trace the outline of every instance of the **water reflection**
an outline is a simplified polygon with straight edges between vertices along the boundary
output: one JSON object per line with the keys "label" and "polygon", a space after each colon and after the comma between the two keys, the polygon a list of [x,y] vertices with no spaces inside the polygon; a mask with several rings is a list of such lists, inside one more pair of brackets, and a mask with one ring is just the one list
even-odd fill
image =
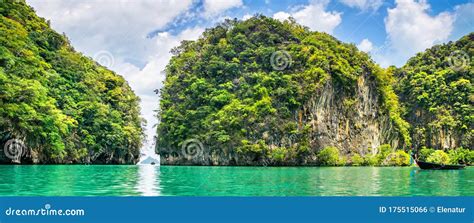
{"label": "water reflection", "polygon": [[216,167],[156,166],[151,165],[89,166],[74,165],[20,166],[0,165],[0,196],[160,196],[164,195],[185,196],[474,196],[474,168],[469,167],[464,170],[440,171],[425,171],[409,167],[256,167]]}
{"label": "water reflection", "polygon": [[149,165],[137,165],[138,169],[138,182],[136,188],[138,192],[140,192],[142,196],[159,196],[161,191],[160,184],[160,170],[159,166]]}
{"label": "water reflection", "polygon": [[[470,195],[471,197],[474,189],[472,182],[473,176],[472,171],[472,167],[464,170],[422,170],[418,169],[411,174],[412,182],[414,185],[411,189],[411,193],[414,195],[421,195],[430,194],[433,196],[465,196],[464,189],[471,190]],[[412,188],[424,188],[424,191],[416,190]],[[458,189],[462,187],[462,190]]]}
{"label": "water reflection", "polygon": [[165,195],[204,196],[415,196],[459,196],[472,196],[474,192],[474,185],[470,183],[474,176],[474,168],[458,171],[422,171],[412,172],[419,168],[405,167],[269,167],[265,168],[259,167],[184,167],[162,166],[160,176],[162,188],[161,193]]}

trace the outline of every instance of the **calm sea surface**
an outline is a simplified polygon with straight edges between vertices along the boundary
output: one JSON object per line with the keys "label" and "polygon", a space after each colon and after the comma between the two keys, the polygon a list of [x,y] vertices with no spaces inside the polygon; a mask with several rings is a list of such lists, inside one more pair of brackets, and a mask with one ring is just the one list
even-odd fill
{"label": "calm sea surface", "polygon": [[0,196],[171,196],[175,195],[182,196],[474,196],[474,166],[462,170],[433,171],[410,167],[197,167],[175,166],[113,166],[79,165],[16,166],[2,165],[0,169]]}

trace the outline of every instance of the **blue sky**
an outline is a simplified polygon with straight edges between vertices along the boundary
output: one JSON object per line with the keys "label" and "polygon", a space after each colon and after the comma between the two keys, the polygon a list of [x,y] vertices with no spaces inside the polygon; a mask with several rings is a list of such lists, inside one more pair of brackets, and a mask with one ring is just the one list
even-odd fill
{"label": "blue sky", "polygon": [[146,132],[149,140],[146,147],[151,147],[154,131],[154,126],[157,122],[154,113],[158,106],[158,97],[153,90],[161,88],[165,75],[163,71],[171,56],[169,51],[183,40],[197,39],[204,30],[227,18],[245,19],[256,14],[261,14],[281,20],[285,20],[290,16],[314,31],[324,31],[345,42],[354,43],[361,50],[368,52],[374,60],[384,67],[391,65],[402,66],[410,56],[434,45],[458,39],[462,36],[474,31],[474,0],[313,0],[262,0],[258,1],[242,0],[27,0],[39,15],[51,21],[52,27],[57,31],[66,33],[75,49],[92,58],[123,76],[141,99],[142,114],[148,123]]}

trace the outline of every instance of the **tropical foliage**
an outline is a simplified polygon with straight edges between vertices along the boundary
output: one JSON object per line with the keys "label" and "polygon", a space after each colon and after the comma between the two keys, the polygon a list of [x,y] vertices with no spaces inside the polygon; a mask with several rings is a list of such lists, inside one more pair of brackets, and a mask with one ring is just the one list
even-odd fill
{"label": "tropical foliage", "polygon": [[[394,81],[393,76],[373,63],[366,53],[360,52],[354,45],[342,43],[328,34],[310,31],[292,20],[283,22],[263,16],[256,16],[245,21],[229,20],[205,31],[198,41],[185,41],[172,51],[174,55],[166,69],[166,79],[161,94],[157,148],[164,149],[179,150],[183,142],[191,137],[204,141],[210,149],[223,149],[227,151],[254,155],[256,160],[265,159],[272,161],[298,160],[298,157],[313,155],[314,147],[309,141],[309,125],[303,125],[298,120],[298,111],[328,83],[332,83],[340,94],[347,96],[344,105],[349,108],[355,101],[349,98],[355,94],[358,78],[367,73],[376,84],[374,87],[381,99],[382,109],[381,113],[388,114],[394,127],[393,132],[400,135],[402,148],[410,146],[409,125],[401,117],[397,96],[392,87]],[[293,145],[275,142],[289,135],[295,141]],[[272,60],[276,52],[280,57],[288,56],[275,64]]]}
{"label": "tropical foliage", "polygon": [[405,112],[403,116],[412,126],[411,131],[414,147],[419,150],[423,146],[439,149],[452,149],[461,147],[473,149],[474,145],[474,89],[473,85],[474,79],[474,32],[455,42],[435,46],[411,58],[404,67],[394,72],[399,80],[394,86],[400,97]]}
{"label": "tropical foliage", "polygon": [[30,150],[27,159],[32,162],[53,163],[87,162],[102,163],[131,163],[137,160],[142,141],[142,121],[139,117],[139,101],[124,79],[74,50],[65,36],[57,33],[50,28],[49,22],[37,16],[33,10],[22,1],[2,1],[0,6],[0,137],[2,143],[11,138],[22,139]]}
{"label": "tropical foliage", "polygon": [[344,157],[341,157],[339,151],[336,147],[326,147],[319,152],[318,157],[319,162],[321,165],[332,166],[344,165],[345,164],[345,160]]}
{"label": "tropical foliage", "polygon": [[429,148],[423,147],[420,151],[418,155],[418,159],[420,160],[429,162],[442,161],[446,164],[461,164],[474,165],[474,150],[461,148],[452,149],[447,152],[441,150],[437,150]]}

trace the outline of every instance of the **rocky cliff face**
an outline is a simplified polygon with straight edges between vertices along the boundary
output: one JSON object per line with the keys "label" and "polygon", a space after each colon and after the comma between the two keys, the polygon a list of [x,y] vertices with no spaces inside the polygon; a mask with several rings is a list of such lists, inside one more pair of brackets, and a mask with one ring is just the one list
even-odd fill
{"label": "rocky cliff face", "polygon": [[182,144],[182,148],[168,149],[162,148],[158,150],[161,155],[161,165],[318,165],[317,153],[320,149],[332,146],[337,147],[343,155],[348,156],[355,153],[363,155],[378,153],[377,148],[384,144],[389,144],[394,148],[401,148],[400,143],[404,142],[390,118],[387,112],[383,111],[380,95],[377,91],[375,80],[369,73],[358,78],[355,96],[346,96],[330,82],[326,83],[323,88],[314,94],[298,111],[294,111],[292,120],[288,122],[298,123],[300,131],[305,125],[307,134],[289,133],[283,133],[266,128],[260,137],[255,137],[255,142],[262,138],[270,151],[282,148],[296,148],[300,146],[303,137],[309,141],[309,151],[303,155],[288,157],[284,160],[277,160],[254,153],[240,153],[230,149],[225,149],[225,145],[213,145],[200,140],[187,141]]}
{"label": "rocky cliff face", "polygon": [[311,32],[292,22],[281,23],[267,17],[257,17],[243,22],[229,21],[205,32],[202,38],[195,42],[186,42],[175,50],[175,54],[167,68],[167,77],[162,93],[157,151],[161,156],[161,165],[318,165],[317,154],[319,150],[331,146],[337,147],[342,157],[357,154],[377,153],[377,148],[383,144],[389,144],[395,149],[406,148],[409,143],[406,123],[399,117],[398,100],[391,88],[392,81],[391,76],[371,62],[366,54],[358,51],[354,46],[342,43],[327,34]]}
{"label": "rocky cliff face", "polygon": [[431,148],[447,150],[461,147],[470,149],[474,149],[474,121],[473,117],[474,109],[474,50],[474,33],[470,33],[457,41],[435,46],[413,57],[400,69],[396,73],[398,80],[396,86],[397,92],[406,111],[404,117],[411,125],[411,131],[414,148],[425,146]]}
{"label": "rocky cliff face", "polygon": [[394,128],[389,116],[381,107],[380,97],[373,79],[371,80],[368,73],[359,77],[355,95],[348,97],[341,96],[335,87],[329,83],[317,94],[303,106],[303,124],[308,124],[311,128],[310,135],[311,141],[315,148],[324,148],[330,146],[334,146],[340,149],[345,155],[356,151],[360,154],[366,154],[369,147],[375,149],[384,144],[390,144],[394,148],[399,148],[399,137],[398,133]]}

